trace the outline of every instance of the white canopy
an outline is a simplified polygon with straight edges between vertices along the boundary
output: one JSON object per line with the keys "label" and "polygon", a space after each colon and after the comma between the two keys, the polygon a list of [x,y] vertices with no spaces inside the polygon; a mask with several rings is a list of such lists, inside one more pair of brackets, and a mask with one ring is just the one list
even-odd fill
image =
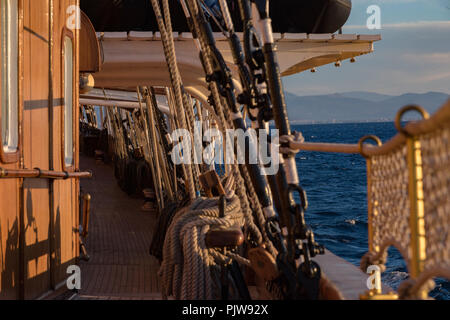
{"label": "white canopy", "polygon": [[[102,70],[94,75],[96,87],[135,90],[137,85],[170,86],[170,81],[159,32],[113,32],[97,34],[103,54],[103,61]],[[283,76],[291,75],[323,65],[337,62],[373,52],[373,43],[381,39],[380,35],[332,34],[275,34],[278,48],[278,56],[280,68]],[[200,92],[207,96],[206,83],[198,52],[195,46],[190,33],[174,33],[176,54],[179,67],[186,90],[193,92]],[[225,37],[219,33],[215,34],[217,44],[229,66],[237,77],[237,71],[233,64],[231,50]]]}

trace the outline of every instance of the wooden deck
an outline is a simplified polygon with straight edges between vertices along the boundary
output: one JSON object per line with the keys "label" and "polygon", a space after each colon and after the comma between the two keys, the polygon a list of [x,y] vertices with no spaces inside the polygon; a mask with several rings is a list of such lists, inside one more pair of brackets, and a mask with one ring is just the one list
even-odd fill
{"label": "wooden deck", "polygon": [[[94,158],[80,157],[81,170],[92,170],[94,174],[92,179],[82,180],[81,187],[83,192],[89,192],[92,197],[89,235],[86,243],[88,252],[91,258],[89,262],[81,262],[81,289],[77,295],[69,295],[62,299],[89,300],[157,300],[162,298],[160,292],[160,282],[158,276],[159,264],[157,260],[148,253],[154,225],[156,221],[154,214],[141,211],[143,200],[131,198],[119,188],[115,179],[112,167],[108,165],[96,165]],[[351,264],[327,251],[325,255],[314,258],[320,263],[322,270],[337,287],[345,299],[358,299],[360,293],[366,292],[366,281],[368,276]],[[258,299],[259,295],[255,287],[249,287],[253,299]],[[384,286],[383,290],[387,293],[391,289]]]}
{"label": "wooden deck", "polygon": [[91,258],[89,262],[80,262],[82,287],[75,299],[160,299],[160,282],[157,275],[159,264],[157,260],[148,253],[154,225],[156,221],[155,214],[141,211],[143,200],[131,198],[118,187],[113,172],[113,168],[108,165],[96,165],[94,158],[80,157],[81,170],[89,169],[94,172],[93,178],[81,181],[82,190],[91,194],[92,198],[91,207],[91,216],[89,234],[86,244],[88,252]]}

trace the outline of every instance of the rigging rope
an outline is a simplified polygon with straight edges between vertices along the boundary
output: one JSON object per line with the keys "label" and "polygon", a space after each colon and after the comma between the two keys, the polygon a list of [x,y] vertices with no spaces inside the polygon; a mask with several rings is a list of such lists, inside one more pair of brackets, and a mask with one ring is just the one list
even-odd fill
{"label": "rigging rope", "polygon": [[[235,184],[235,191],[241,202],[241,206],[246,218],[246,226],[253,237],[255,242],[259,244],[263,243],[263,239],[260,231],[253,221],[252,212],[245,187],[245,182],[241,175],[240,171],[237,165],[233,164],[231,173],[233,176]],[[201,30],[199,23],[195,17],[199,16],[200,12],[196,1],[190,0],[187,1],[189,9],[185,7],[185,11],[190,17],[189,8],[194,18],[191,19],[193,28],[199,39],[193,41],[198,41],[202,61],[205,67],[205,71],[209,76],[214,72],[211,59],[213,55],[210,51],[210,46],[207,45],[207,41],[204,34]],[[234,128],[231,111],[223,106],[224,102],[219,92],[218,84],[214,81],[209,82],[209,86],[212,96],[212,101],[219,119],[223,126],[222,128]],[[223,130],[223,136],[226,137],[226,132]]]}
{"label": "rigging rope", "polygon": [[[185,113],[187,108],[188,102],[182,88],[181,77],[177,64],[175,51],[173,41],[170,13],[167,1],[163,1],[164,13],[164,21],[161,12],[160,6],[158,0],[151,0],[160,32],[163,45],[164,52],[169,69],[170,76],[176,102],[176,111],[177,117],[180,122],[181,128],[188,129]],[[187,189],[191,200],[196,199],[196,192],[193,173],[191,166],[185,166],[185,180]],[[187,109],[187,114],[190,122],[192,120],[193,116]]]}

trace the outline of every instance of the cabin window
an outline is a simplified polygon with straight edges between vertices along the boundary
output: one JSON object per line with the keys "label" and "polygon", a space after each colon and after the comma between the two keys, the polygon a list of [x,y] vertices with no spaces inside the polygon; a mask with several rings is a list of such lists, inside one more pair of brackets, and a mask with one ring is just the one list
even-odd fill
{"label": "cabin window", "polygon": [[2,0],[1,3],[1,60],[1,135],[3,152],[8,153],[12,153],[17,152],[19,140],[18,115],[19,111],[18,86],[18,58],[19,50],[18,45],[19,29],[18,0]]}
{"label": "cabin window", "polygon": [[73,165],[74,156],[73,145],[73,75],[73,43],[72,39],[68,36],[64,36],[64,102],[64,156],[65,166],[69,167]]}

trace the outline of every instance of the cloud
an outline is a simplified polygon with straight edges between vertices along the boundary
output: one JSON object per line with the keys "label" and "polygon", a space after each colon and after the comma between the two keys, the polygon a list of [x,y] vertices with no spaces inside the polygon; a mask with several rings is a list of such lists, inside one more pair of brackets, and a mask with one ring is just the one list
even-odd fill
{"label": "cloud", "polygon": [[[450,21],[417,21],[415,22],[410,22],[394,23],[382,24],[382,29],[401,28],[449,28],[450,30]],[[343,27],[345,30],[350,29],[364,29],[368,30],[366,25],[346,25]],[[376,31],[378,30],[373,30]]]}
{"label": "cloud", "polygon": [[353,0],[352,2],[353,4],[368,3],[403,3],[408,2],[406,3],[417,2],[425,2],[430,0]]}
{"label": "cloud", "polygon": [[371,15],[366,12],[369,5],[378,5],[381,10],[381,21],[383,28],[388,27],[413,27],[417,22],[429,26],[434,26],[429,22],[448,22],[450,19],[450,0],[419,0],[415,1],[397,0],[376,1],[376,0],[358,1],[352,1],[353,5],[352,12],[345,27],[349,26],[353,28],[365,27],[367,20]]}
{"label": "cloud", "polygon": [[[373,30],[382,34],[382,40],[374,43],[374,52],[357,58],[357,62],[353,64],[344,61],[341,68],[336,68],[332,65],[319,67],[314,74],[307,72],[285,78],[286,88],[292,93],[300,92],[307,95],[309,90],[314,94],[325,94],[334,92],[367,91],[397,95],[410,92],[414,93],[436,91],[450,93],[450,41],[448,41],[450,32],[450,21],[422,21],[415,23],[396,23],[385,26],[383,30]],[[344,27],[344,33],[355,33],[368,34],[373,33],[364,28],[357,30]]]}
{"label": "cloud", "polygon": [[353,0],[353,5],[366,4],[384,4],[388,3],[389,4],[406,3],[423,2],[428,1],[430,0],[357,0]]}
{"label": "cloud", "polygon": [[446,64],[450,65],[450,52],[436,52],[432,53],[406,53],[402,55],[402,58],[408,61],[415,63],[423,63],[423,62],[436,64]]}
{"label": "cloud", "polygon": [[440,72],[442,73],[437,72],[429,75],[424,75],[422,79],[417,79],[418,81],[416,82],[430,82],[439,81],[445,79],[450,79],[450,72]]}

